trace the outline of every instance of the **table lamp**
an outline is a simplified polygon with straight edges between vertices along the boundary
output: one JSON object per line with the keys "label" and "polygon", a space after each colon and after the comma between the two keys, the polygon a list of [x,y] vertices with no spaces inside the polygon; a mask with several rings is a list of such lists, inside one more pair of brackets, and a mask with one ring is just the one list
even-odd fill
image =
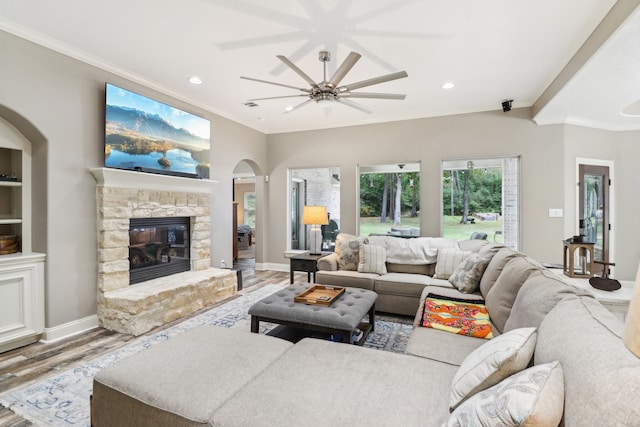
{"label": "table lamp", "polygon": [[640,357],[640,265],[639,267],[634,288],[627,314],[624,330],[623,339],[624,343],[629,350],[637,356]]}
{"label": "table lamp", "polygon": [[310,244],[309,246],[311,254],[320,254],[322,249],[322,234],[320,225],[326,225],[329,223],[327,210],[325,206],[304,206],[303,212],[302,223],[305,225],[311,225],[310,236]]}

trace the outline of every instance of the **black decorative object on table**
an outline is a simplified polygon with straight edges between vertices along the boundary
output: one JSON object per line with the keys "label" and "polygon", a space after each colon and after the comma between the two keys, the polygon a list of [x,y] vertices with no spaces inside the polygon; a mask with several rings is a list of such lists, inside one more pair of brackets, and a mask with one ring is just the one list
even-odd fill
{"label": "black decorative object on table", "polygon": [[615,266],[615,263],[608,262],[596,260],[595,263],[603,265],[603,272],[601,277],[595,276],[591,277],[589,280],[590,285],[595,288],[600,290],[609,291],[613,291],[617,290],[621,288],[621,283],[617,280],[608,277],[609,271],[609,266]]}

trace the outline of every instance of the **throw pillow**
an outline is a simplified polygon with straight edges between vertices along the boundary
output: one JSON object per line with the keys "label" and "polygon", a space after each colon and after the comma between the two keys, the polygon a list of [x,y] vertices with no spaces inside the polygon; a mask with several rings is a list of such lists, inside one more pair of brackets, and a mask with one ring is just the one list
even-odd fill
{"label": "throw pillow", "polygon": [[472,253],[458,265],[449,278],[449,282],[460,291],[464,293],[471,293],[476,291],[479,287],[480,280],[486,268],[489,263],[490,259],[481,256],[477,253]]}
{"label": "throw pillow", "polygon": [[434,278],[441,279],[448,279],[456,268],[465,258],[471,254],[471,252],[461,250],[453,248],[439,248],[437,254],[437,258]]}
{"label": "throw pillow", "polygon": [[361,273],[373,273],[381,275],[383,274],[387,274],[386,263],[386,248],[381,246],[366,244],[361,241],[359,243],[359,259],[357,271]]}
{"label": "throw pillow", "polygon": [[464,401],[479,392],[500,382],[505,378],[526,368],[531,360],[535,347],[537,335],[536,328],[519,328],[499,336],[477,348],[466,357],[460,366],[453,379],[450,401],[450,410],[454,409]]}
{"label": "throw pillow", "polygon": [[456,334],[479,338],[489,339],[493,339],[493,334],[489,320],[489,317],[483,300],[463,299],[429,293],[425,297],[421,320],[417,324],[421,326],[432,328]]}
{"label": "throw pillow", "polygon": [[339,233],[336,238],[335,245],[335,252],[337,255],[338,270],[348,270],[357,271],[359,258],[358,254],[359,252],[359,242],[357,237],[355,236],[343,233]]}
{"label": "throw pillow", "polygon": [[443,426],[479,425],[486,426],[525,426],[536,427],[558,426],[562,419],[564,403],[564,376],[561,366],[558,360],[547,364],[537,365],[509,377],[490,388],[477,394],[458,407]]}

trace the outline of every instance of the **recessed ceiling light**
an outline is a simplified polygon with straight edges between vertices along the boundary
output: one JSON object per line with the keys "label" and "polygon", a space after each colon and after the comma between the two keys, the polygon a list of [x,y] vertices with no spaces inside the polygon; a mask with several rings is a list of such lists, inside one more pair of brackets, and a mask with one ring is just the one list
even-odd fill
{"label": "recessed ceiling light", "polygon": [[287,106],[285,109],[286,112],[289,112],[293,110],[293,106]]}
{"label": "recessed ceiling light", "polygon": [[195,85],[199,85],[203,83],[203,82],[200,78],[196,76],[193,76],[189,78],[189,82]]}
{"label": "recessed ceiling light", "polygon": [[443,89],[451,89],[455,87],[455,84],[452,82],[445,82],[442,86]]}

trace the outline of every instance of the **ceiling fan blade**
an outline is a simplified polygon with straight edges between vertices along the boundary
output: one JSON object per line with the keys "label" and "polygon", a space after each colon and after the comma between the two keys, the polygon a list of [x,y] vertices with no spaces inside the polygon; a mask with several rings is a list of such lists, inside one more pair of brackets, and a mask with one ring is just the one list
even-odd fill
{"label": "ceiling fan blade", "polygon": [[314,99],[310,99],[306,101],[291,108],[284,111],[283,114],[287,114],[304,106],[310,103],[311,102],[315,102],[315,100]]}
{"label": "ceiling fan blade", "polygon": [[308,93],[312,92],[311,91],[310,89],[302,88],[297,87],[279,83],[258,79],[242,76],[239,78],[243,79],[274,85],[285,87],[301,91]]}
{"label": "ceiling fan blade", "polygon": [[405,94],[396,94],[376,93],[354,92],[344,92],[339,95],[340,97],[355,98],[366,98],[377,99],[398,100],[403,100],[407,97]]}
{"label": "ceiling fan blade", "polygon": [[336,98],[335,101],[348,106],[369,114],[371,113],[371,110],[370,110],[362,105],[344,98]]}
{"label": "ceiling fan blade", "polygon": [[295,95],[279,96],[271,97],[257,98],[249,99],[249,101],[253,101],[270,100],[275,99],[292,98],[303,97],[307,97],[310,95],[301,94],[299,95]]}
{"label": "ceiling fan blade", "polygon": [[317,87],[317,83],[313,81],[310,77],[283,55],[277,55],[278,58],[290,68],[299,75],[313,87]]}
{"label": "ceiling fan blade", "polygon": [[378,84],[385,82],[403,78],[408,77],[407,71],[401,71],[381,76],[346,85],[340,88],[341,91],[351,91],[355,89]]}
{"label": "ceiling fan blade", "polygon": [[328,86],[334,89],[362,56],[358,53],[351,51],[347,57],[336,71],[328,82]]}

